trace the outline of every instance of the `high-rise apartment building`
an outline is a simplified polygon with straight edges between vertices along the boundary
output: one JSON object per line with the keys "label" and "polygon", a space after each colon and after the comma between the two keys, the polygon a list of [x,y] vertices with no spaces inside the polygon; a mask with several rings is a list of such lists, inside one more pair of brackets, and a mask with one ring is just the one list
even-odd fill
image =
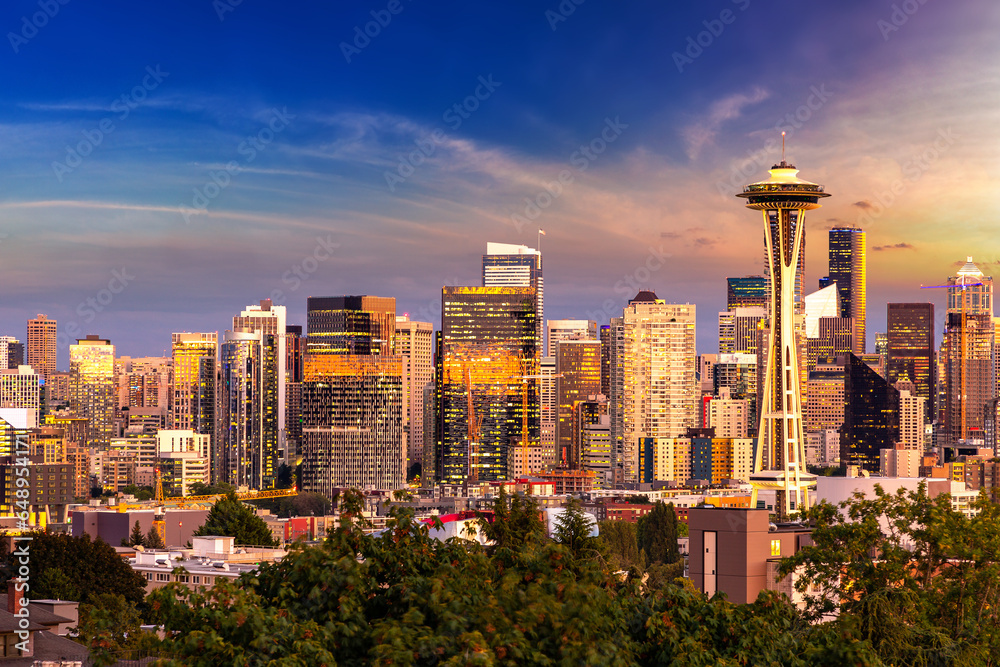
{"label": "high-rise apartment building", "polygon": [[840,317],[853,319],[853,352],[858,355],[864,354],[866,347],[866,316],[867,286],[866,233],[860,229],[848,227],[830,229],[829,234],[829,269],[826,281],[831,285],[835,283],[840,299]]}
{"label": "high-rise apartment building", "polygon": [[898,392],[899,398],[899,438],[898,442],[903,448],[917,451],[923,453],[925,449],[924,444],[924,438],[926,418],[925,398],[915,394],[915,385],[908,381],[900,381],[895,384],[895,388]]}
{"label": "high-rise apartment building", "polygon": [[807,397],[804,408],[804,429],[808,434],[840,429],[844,422],[845,400],[844,388],[847,359],[846,354],[838,357],[820,358],[809,374],[808,379]]}
{"label": "high-rise apartment building", "polygon": [[941,354],[944,359],[946,396],[945,423],[951,442],[984,440],[985,416],[988,405],[996,395],[996,379],[993,362],[994,335],[993,312],[993,280],[979,269],[970,258],[957,274],[948,278],[948,306]]}
{"label": "high-rise apartment building", "polygon": [[125,356],[117,358],[115,363],[116,371],[117,405],[118,409],[147,408],[159,410],[165,419],[171,405],[172,367],[173,362],[171,357],[144,357],[134,358]]}
{"label": "high-rise apartment building", "polygon": [[624,483],[640,482],[640,439],[678,437],[698,423],[697,403],[699,394],[696,367],[695,340],[695,306],[690,304],[667,304],[650,291],[640,291],[624,310],[623,317],[612,319],[612,325],[620,331],[621,342],[613,363],[620,364],[621,382],[612,384],[611,408],[613,437],[619,434]]}
{"label": "high-rise apartment building", "polygon": [[0,419],[5,410],[20,409],[29,411],[28,419],[26,423],[31,424],[28,428],[33,428],[41,423],[40,403],[41,377],[29,366],[23,364],[17,368],[0,370]]}
{"label": "high-rise apartment building", "polygon": [[225,331],[220,348],[218,394],[218,429],[213,445],[211,468],[214,480],[261,490],[274,488],[279,460],[278,398],[279,388],[283,383],[277,372],[278,336],[260,331]]}
{"label": "high-rise apartment building", "polygon": [[764,276],[747,276],[745,277],[727,278],[727,310],[734,310],[738,308],[746,308],[750,307],[766,309],[768,298],[768,278]]}
{"label": "high-rise apartment building", "polygon": [[218,340],[218,333],[172,333],[172,359],[173,381],[171,416],[171,428],[177,430],[190,430],[201,435],[215,435],[216,415]]}
{"label": "high-rise apartment building", "polygon": [[303,489],[334,497],[336,490],[348,488],[388,491],[399,489],[405,484],[405,454],[403,450],[403,406],[404,384],[403,358],[395,355],[312,353],[306,355],[302,391],[303,438],[302,443],[302,473]]}
{"label": "high-rise apartment building", "polygon": [[539,376],[536,380],[539,394],[539,412],[540,426],[539,444],[537,460],[540,467],[524,466],[525,455],[521,454],[521,465],[518,469],[523,476],[531,472],[557,465],[560,461],[557,452],[557,429],[559,416],[557,390],[557,359],[553,356],[541,357],[539,368]]}
{"label": "high-rise apartment building", "polygon": [[256,305],[249,306],[233,319],[233,331],[258,332],[274,337],[274,342],[277,347],[276,355],[271,358],[277,367],[272,371],[278,379],[277,395],[278,445],[278,457],[280,461],[287,462],[286,447],[286,413],[287,409],[286,390],[287,339],[286,306],[275,306],[270,299],[263,299]]}
{"label": "high-rise apartment building", "polygon": [[936,373],[934,358],[934,305],[930,303],[888,303],[887,308],[887,330],[886,368],[887,380],[891,385],[904,380],[914,383],[914,395],[924,398],[927,420],[932,421],[934,413]]}
{"label": "high-rise apartment building", "polygon": [[599,340],[597,324],[594,320],[549,320],[546,324],[547,339],[546,356],[557,357],[557,343],[562,340]]}
{"label": "high-rise apartment building", "polygon": [[750,429],[750,402],[747,398],[737,399],[732,398],[729,390],[725,387],[718,396],[709,400],[705,427],[714,429],[715,436],[719,438],[748,438]]}
{"label": "high-rise apartment building", "polygon": [[308,297],[307,302],[307,353],[326,353],[367,355],[374,354],[391,354],[395,328],[396,307],[395,298],[362,295],[358,296],[324,297]]}
{"label": "high-rise apartment building", "polygon": [[286,354],[285,373],[285,458],[289,465],[298,457],[302,434],[301,396],[306,348],[306,338],[302,335],[302,325],[286,325],[285,336],[285,350]]}
{"label": "high-rise apartment building", "polygon": [[541,356],[555,356],[551,354],[542,354],[547,348],[544,344],[544,287],[542,257],[540,251],[525,246],[491,242],[487,244],[487,252],[482,258],[482,286],[487,287],[533,287],[536,291],[536,348]]}
{"label": "high-rise apartment building", "polygon": [[70,408],[78,416],[88,418],[87,445],[104,449],[110,445],[110,440],[114,433],[114,419],[115,397],[114,372],[115,347],[107,340],[95,335],[89,335],[70,347]]}
{"label": "high-rise apartment building", "polygon": [[731,354],[738,353],[757,354],[760,331],[767,319],[767,311],[760,307],[738,307],[734,309],[719,313],[719,354]]}
{"label": "high-rise apartment building", "polygon": [[408,467],[422,461],[424,441],[424,388],[433,380],[433,324],[426,322],[411,321],[407,315],[396,316],[394,351],[402,359],[403,389],[403,449]]}
{"label": "high-rise apartment building", "polygon": [[531,377],[540,375],[539,330],[535,287],[444,287],[442,293],[442,323],[435,381],[438,407],[437,420],[439,450],[435,467],[438,480],[459,480],[470,478],[493,481],[506,479],[509,448],[521,446],[523,426],[527,426],[528,445],[540,443],[539,384]]}
{"label": "high-rise apartment building", "polygon": [[774,507],[778,517],[784,519],[791,512],[808,507],[808,490],[815,480],[805,472],[805,440],[802,422],[802,358],[804,354],[803,335],[797,330],[805,324],[796,315],[803,306],[801,289],[804,282],[805,215],[807,211],[819,208],[819,199],[829,196],[822,186],[798,178],[796,168],[783,160],[769,171],[770,179],[748,185],[737,196],[747,200],[747,207],[763,214],[766,265],[769,270],[769,329],[767,337],[760,407],[761,420],[752,478],[754,502],[759,490],[774,490],[776,495]]}
{"label": "high-rise apartment building", "polygon": [[602,365],[601,376],[601,393],[606,397],[610,396],[610,385],[611,363],[614,339],[613,338],[613,332],[610,325],[600,325],[599,338],[601,342],[601,361]]}
{"label": "high-rise apartment building", "polygon": [[575,420],[577,403],[587,401],[590,396],[600,395],[601,381],[601,345],[599,340],[570,340],[564,339],[557,342],[556,349],[556,371],[559,376],[556,380],[558,411],[558,420],[556,436],[558,462],[563,466],[573,469],[580,469],[582,465],[582,453],[579,448],[579,443],[574,441],[574,434],[580,432]]}
{"label": "high-rise apartment building", "polygon": [[8,369],[12,369],[16,370],[20,365],[24,364],[24,344],[15,337],[7,336],[0,336],[0,370]]}
{"label": "high-rise apartment building", "polygon": [[51,373],[57,371],[57,321],[48,318],[43,314],[38,314],[36,318],[27,321],[27,362],[44,380]]}

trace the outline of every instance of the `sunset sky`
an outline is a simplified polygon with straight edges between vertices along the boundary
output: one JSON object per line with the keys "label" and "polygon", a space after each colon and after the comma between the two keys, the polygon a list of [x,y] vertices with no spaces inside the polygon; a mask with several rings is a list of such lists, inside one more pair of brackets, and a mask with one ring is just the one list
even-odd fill
{"label": "sunset sky", "polygon": [[563,1],[468,3],[413,0],[279,3],[260,0],[186,0],[157,6],[113,0],[10,0],[1,7],[0,86],[0,335],[25,336],[25,321],[39,312],[58,319],[60,332],[97,333],[112,340],[121,355],[164,355],[174,331],[224,331],[242,307],[272,295],[289,308],[289,323],[304,324],[306,296],[365,294],[396,297],[398,311],[438,324],[441,286],[479,283],[480,259],[488,241],[534,245],[542,227],[547,318],[610,318],[634,292],[625,277],[671,302],[698,304],[698,352],[717,352],[717,312],[725,307],[725,277],[763,272],[762,221],[731,194],[744,183],[760,180],[780,157],[780,131],[787,131],[787,159],[833,195],[806,220],[808,291],[826,274],[827,228],[858,223],[868,232],[869,350],[884,325],[888,301],[943,301],[942,294],[918,286],[943,283],[968,254],[991,276],[1000,265],[1000,4],[963,0],[809,3],[716,0],[705,3]]}

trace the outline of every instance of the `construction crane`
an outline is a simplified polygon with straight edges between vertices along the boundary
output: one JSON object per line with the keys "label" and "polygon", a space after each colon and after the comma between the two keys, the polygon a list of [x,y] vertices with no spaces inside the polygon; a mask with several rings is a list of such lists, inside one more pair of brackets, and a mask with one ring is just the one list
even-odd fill
{"label": "construction crane", "polygon": [[958,395],[960,406],[960,439],[966,439],[966,408],[967,404],[966,387],[967,335],[967,315],[966,311],[967,295],[967,288],[984,284],[981,280],[974,282],[966,282],[967,279],[971,279],[975,277],[960,272],[957,277],[956,283],[949,285],[925,286],[921,285],[921,289],[935,289],[960,288],[961,298],[959,309],[961,330],[960,335],[960,389]]}
{"label": "construction crane", "polygon": [[483,415],[476,415],[473,399],[471,375],[471,367],[466,363],[465,370],[465,381],[467,397],[467,425],[468,447],[468,463],[469,469],[468,478],[471,482],[478,480],[478,471],[475,460],[476,454],[476,449],[480,438]]}
{"label": "construction crane", "polygon": [[154,501],[158,503],[162,504],[164,500],[164,493],[160,468],[156,466],[155,471],[155,482]]}

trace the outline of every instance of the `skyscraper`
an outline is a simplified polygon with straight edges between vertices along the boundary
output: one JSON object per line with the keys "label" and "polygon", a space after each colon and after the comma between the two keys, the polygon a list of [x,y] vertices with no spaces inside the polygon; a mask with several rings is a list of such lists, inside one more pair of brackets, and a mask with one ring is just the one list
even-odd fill
{"label": "skyscraper", "polygon": [[303,422],[302,463],[303,489],[333,497],[335,489],[351,488],[393,491],[405,485],[403,439],[403,358],[395,355],[328,353],[311,353],[306,356],[302,392],[302,418]]}
{"label": "skyscraper", "polygon": [[880,468],[879,455],[881,449],[891,449],[899,439],[899,392],[858,356],[850,353],[845,369],[844,400],[844,421],[841,431],[841,462],[842,466],[855,465],[869,472],[878,472]]}
{"label": "skyscraper", "polygon": [[171,428],[175,430],[189,430],[198,434],[215,436],[217,369],[217,332],[207,333],[172,333],[173,385],[171,415]]}
{"label": "skyscraper", "polygon": [[432,323],[411,321],[407,315],[396,316],[394,353],[402,358],[403,396],[403,451],[409,466],[422,461],[424,441],[424,409],[423,400],[425,387],[433,379],[433,327]]}
{"label": "skyscraper", "polygon": [[49,320],[45,314],[38,314],[35,319],[27,320],[27,362],[44,380],[51,373],[57,370],[57,320]]}
{"label": "skyscraper", "polygon": [[587,400],[589,396],[599,395],[601,386],[601,345],[599,340],[563,340],[556,343],[556,373],[561,376],[556,379],[556,388],[558,408],[558,421],[556,435],[558,461],[561,465],[578,470],[582,465],[582,454],[579,450],[579,442],[574,442],[575,423],[574,419],[577,403]]}
{"label": "skyscraper", "polygon": [[70,408],[79,416],[88,418],[87,437],[88,446],[103,448],[110,446],[110,440],[114,433],[114,417],[115,397],[114,374],[115,347],[107,340],[95,335],[89,335],[84,339],[78,339],[77,343],[70,346]]}
{"label": "skyscraper", "polygon": [[648,438],[666,438],[680,436],[698,423],[697,401],[699,396],[695,356],[695,306],[690,304],[667,304],[650,291],[640,291],[624,310],[622,318],[613,318],[612,325],[620,339],[612,364],[619,364],[620,382],[613,376],[611,402],[612,438],[619,441],[623,481],[630,484],[641,481],[640,458],[641,440]]}
{"label": "skyscraper", "polygon": [[797,168],[783,161],[770,169],[770,179],[746,186],[738,196],[747,200],[747,208],[762,211],[770,281],[769,331],[760,410],[761,420],[751,482],[754,486],[754,502],[757,489],[771,489],[776,492],[775,511],[780,518],[809,505],[807,490],[815,481],[805,470],[805,461],[799,359],[800,344],[796,336],[796,289],[801,283],[805,212],[820,207],[818,199],[828,196],[822,186],[799,179]]}
{"label": "skyscraper", "polygon": [[524,246],[491,242],[487,244],[487,253],[483,255],[482,276],[482,286],[487,287],[531,287],[536,289],[536,348],[541,356],[554,356],[542,353],[548,348],[544,345],[544,285],[541,251]]}
{"label": "skyscraper", "polygon": [[276,368],[269,372],[275,373],[278,379],[277,394],[278,456],[280,461],[287,462],[286,447],[286,393],[287,389],[286,380],[287,349],[286,340],[286,306],[275,306],[270,299],[264,299],[256,306],[249,306],[233,319],[233,331],[259,332],[272,336],[277,347],[276,354],[269,358],[276,364]]}
{"label": "skyscraper", "polygon": [[24,344],[16,338],[9,336],[0,336],[0,370],[7,369],[12,369],[16,370],[20,365],[24,364]]}
{"label": "skyscraper", "polygon": [[996,395],[995,386],[996,379],[993,364],[994,329],[993,320],[993,281],[976,266],[970,257],[957,273],[948,279],[948,305],[943,343],[941,353],[944,358],[946,377],[945,423],[952,444],[962,440],[979,440],[984,438],[984,416],[987,405]]}
{"label": "skyscraper", "polygon": [[[0,370],[0,420],[7,410],[24,410],[28,412],[26,422],[29,428],[37,427],[40,423],[40,377],[30,366],[22,365],[16,368]],[[13,452],[7,452],[3,455],[9,455]]]}
{"label": "skyscraper", "polygon": [[744,276],[746,277],[727,278],[727,310],[731,311],[737,308],[745,308],[749,307],[766,308],[768,297],[768,278],[764,276]]}
{"label": "skyscraper", "polygon": [[218,396],[218,432],[213,444],[212,471],[216,481],[257,489],[274,489],[278,462],[278,390],[283,381],[277,374],[278,336],[261,331],[225,331],[220,350]]}
{"label": "skyscraper", "polygon": [[934,328],[934,307],[932,303],[888,303],[887,308],[887,360],[886,367],[887,381],[893,385],[905,379],[914,385],[914,395],[925,399],[926,417],[928,421],[933,421],[935,398]]}
{"label": "skyscraper", "polygon": [[562,340],[598,340],[598,332],[597,323],[593,320],[548,320],[546,324],[547,339],[546,356],[557,357],[557,343]]}
{"label": "skyscraper", "polygon": [[437,457],[436,474],[440,480],[461,480],[470,477],[492,481],[505,479],[508,449],[520,445],[525,416],[528,433],[528,444],[538,444],[540,436],[539,389],[535,381],[523,381],[523,376],[539,376],[540,356],[538,337],[536,291],[534,287],[444,287],[442,293],[442,324],[436,376],[440,451]]}
{"label": "skyscraper", "polygon": [[338,354],[391,354],[392,343],[395,333],[395,316],[396,310],[395,297],[359,296],[325,297],[308,297],[307,302],[307,353],[330,352]]}
{"label": "skyscraper", "polygon": [[827,280],[830,284],[836,283],[837,289],[840,299],[840,317],[853,319],[853,352],[858,355],[864,354],[866,347],[866,291],[867,287],[866,234],[861,229],[848,227],[830,229],[829,234],[829,268]]}
{"label": "skyscraper", "polygon": [[302,434],[302,420],[301,409],[302,387],[306,346],[306,338],[302,335],[302,325],[286,325],[285,334],[286,349],[285,378],[285,459],[290,462],[298,457]]}

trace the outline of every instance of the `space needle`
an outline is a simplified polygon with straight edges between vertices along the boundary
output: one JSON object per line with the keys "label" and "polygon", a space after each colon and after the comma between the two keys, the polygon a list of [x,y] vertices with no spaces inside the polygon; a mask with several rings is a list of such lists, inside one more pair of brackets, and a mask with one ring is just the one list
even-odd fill
{"label": "space needle", "polygon": [[757,507],[757,495],[760,490],[775,491],[774,511],[780,521],[809,507],[808,489],[815,486],[815,476],[806,472],[801,392],[795,328],[795,280],[803,245],[806,212],[820,207],[818,200],[829,196],[822,186],[797,178],[798,169],[785,161],[783,149],[782,161],[769,170],[770,179],[748,185],[736,196],[747,200],[747,208],[762,211],[770,278],[769,333],[766,343],[766,363],[760,410],[760,420],[750,481],[753,488],[751,507]]}

